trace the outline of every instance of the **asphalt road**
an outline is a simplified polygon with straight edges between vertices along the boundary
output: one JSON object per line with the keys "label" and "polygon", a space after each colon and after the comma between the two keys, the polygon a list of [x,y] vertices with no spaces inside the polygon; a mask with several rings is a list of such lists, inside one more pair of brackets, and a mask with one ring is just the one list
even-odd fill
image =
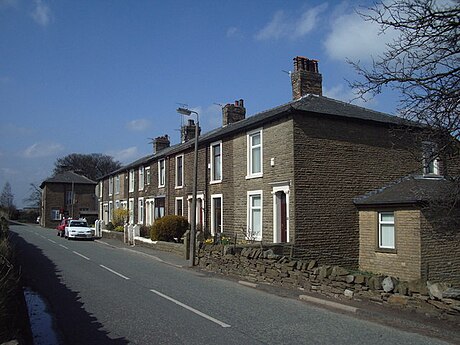
{"label": "asphalt road", "polygon": [[344,313],[338,313],[315,307],[303,302],[270,294],[227,280],[211,277],[196,270],[178,267],[161,261],[154,257],[108,245],[100,241],[69,241],[57,236],[54,230],[31,226],[12,225],[10,229],[18,251],[25,283],[48,300],[49,305],[64,344],[299,344],[406,344],[447,344],[438,340],[358,319]]}

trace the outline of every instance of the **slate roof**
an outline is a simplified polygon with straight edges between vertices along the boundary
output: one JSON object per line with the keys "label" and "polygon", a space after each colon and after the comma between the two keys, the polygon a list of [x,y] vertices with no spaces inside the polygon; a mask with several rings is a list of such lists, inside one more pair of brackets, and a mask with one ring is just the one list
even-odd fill
{"label": "slate roof", "polygon": [[[379,123],[395,125],[400,125],[404,123],[401,118],[354,105],[322,96],[309,94],[301,98],[245,118],[245,119],[228,125],[224,127],[220,127],[204,134],[199,136],[199,143],[205,143],[219,140],[222,138],[233,133],[245,131],[258,127],[265,123],[281,118],[285,117],[294,112],[299,112],[325,114],[342,118],[369,121],[373,121]],[[172,146],[150,155],[141,158],[101,178],[116,174],[147,163],[153,160],[175,153],[193,146],[194,140]]]}
{"label": "slate roof", "polygon": [[45,180],[41,183],[40,188],[44,188],[45,184],[52,183],[65,183],[86,184],[91,184],[95,185],[98,183],[82,175],[76,173],[72,171],[65,171],[67,172],[60,173],[53,176]]}
{"label": "slate roof", "polygon": [[452,180],[441,177],[407,176],[384,187],[361,196],[355,198],[354,203],[358,206],[366,206],[411,204],[414,205],[426,201],[441,200],[453,191],[455,182]]}

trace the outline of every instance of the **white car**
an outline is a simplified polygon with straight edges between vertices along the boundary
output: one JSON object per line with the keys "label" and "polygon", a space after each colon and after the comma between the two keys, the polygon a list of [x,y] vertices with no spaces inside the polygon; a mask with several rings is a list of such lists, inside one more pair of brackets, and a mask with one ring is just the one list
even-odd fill
{"label": "white car", "polygon": [[78,219],[80,220],[70,220],[68,224],[65,228],[64,237],[68,239],[77,238],[89,239],[93,239],[93,231],[88,225],[86,221],[87,220]]}

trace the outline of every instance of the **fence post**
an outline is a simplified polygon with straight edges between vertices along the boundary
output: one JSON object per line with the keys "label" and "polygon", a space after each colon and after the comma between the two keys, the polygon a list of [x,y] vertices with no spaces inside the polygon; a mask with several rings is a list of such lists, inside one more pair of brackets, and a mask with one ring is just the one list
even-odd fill
{"label": "fence post", "polygon": [[190,258],[190,230],[188,230],[184,233],[183,237],[184,241],[185,255],[185,260],[189,260]]}

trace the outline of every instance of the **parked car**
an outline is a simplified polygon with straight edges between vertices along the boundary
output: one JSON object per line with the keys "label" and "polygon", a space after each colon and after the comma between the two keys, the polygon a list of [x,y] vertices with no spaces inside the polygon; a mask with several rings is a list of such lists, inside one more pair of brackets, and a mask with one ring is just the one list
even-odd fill
{"label": "parked car", "polygon": [[57,231],[57,235],[61,237],[64,237],[65,233],[65,227],[67,226],[70,219],[71,218],[65,218],[63,219],[62,219],[60,224],[56,227]]}
{"label": "parked car", "polygon": [[69,224],[65,227],[65,231],[64,236],[68,239],[76,238],[89,239],[93,239],[93,230],[88,226],[87,221],[83,219],[74,220],[70,219],[68,223]]}

